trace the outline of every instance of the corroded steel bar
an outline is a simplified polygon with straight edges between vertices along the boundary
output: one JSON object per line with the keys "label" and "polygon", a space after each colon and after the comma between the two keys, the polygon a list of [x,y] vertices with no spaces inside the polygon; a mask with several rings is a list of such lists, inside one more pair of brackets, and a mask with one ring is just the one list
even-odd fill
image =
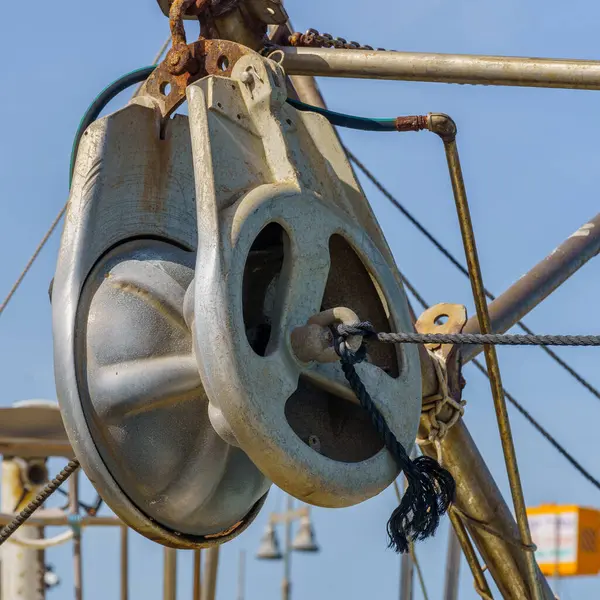
{"label": "corroded steel bar", "polygon": [[358,78],[505,86],[600,90],[600,61],[583,60],[471,55],[401,52],[392,52],[361,50],[281,47],[276,50],[273,58],[283,55],[282,64],[288,75]]}
{"label": "corroded steel bar", "polygon": [[[456,506],[470,517],[487,524],[495,529],[501,536],[492,534],[466,520],[465,524],[502,596],[514,600],[531,600],[531,595],[527,585],[529,571],[527,553],[520,545],[519,529],[507,505],[474,441],[461,419],[455,426],[451,428],[442,443],[444,466],[454,475],[457,485]],[[538,574],[543,600],[554,600],[554,596],[545,578]],[[436,451],[433,445],[421,447],[424,454],[436,459]]]}
{"label": "corroded steel bar", "polygon": [[[492,331],[496,333],[504,333],[525,316],[592,258],[600,252],[600,213],[579,229],[549,255],[518,280],[505,292],[495,300],[489,304],[489,311],[492,324]],[[464,364],[473,359],[483,350],[482,346],[469,345],[462,348],[462,356]],[[479,323],[477,317],[471,317],[462,332],[466,333],[480,333]]]}
{"label": "corroded steel bar", "polygon": [[[482,333],[492,333],[492,324],[488,307],[468,201],[456,141],[456,125],[447,115],[428,115],[429,129],[438,134],[444,144],[458,217],[477,314],[477,319]],[[496,349],[493,345],[485,344],[484,349],[485,357],[503,451],[520,537],[524,545],[532,546],[532,539],[526,511],[526,507],[506,402],[502,384],[501,375]],[[538,576],[537,564],[533,552],[526,553],[528,568],[529,590],[535,600],[543,600],[543,595]]]}

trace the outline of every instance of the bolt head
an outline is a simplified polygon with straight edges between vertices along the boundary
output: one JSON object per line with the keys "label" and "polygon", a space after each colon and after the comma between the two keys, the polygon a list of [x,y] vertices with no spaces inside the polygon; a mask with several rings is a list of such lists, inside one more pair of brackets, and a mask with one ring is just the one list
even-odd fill
{"label": "bolt head", "polygon": [[248,71],[244,71],[241,75],[240,79],[244,84],[248,85],[252,83],[254,79],[252,74]]}

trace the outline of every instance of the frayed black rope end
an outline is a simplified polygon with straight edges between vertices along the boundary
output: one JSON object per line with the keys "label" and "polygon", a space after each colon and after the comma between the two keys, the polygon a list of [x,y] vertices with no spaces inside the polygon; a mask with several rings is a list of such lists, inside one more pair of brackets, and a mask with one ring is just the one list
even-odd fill
{"label": "frayed black rope end", "polygon": [[359,377],[354,366],[366,358],[366,348],[364,343],[357,352],[353,352],[346,344],[347,337],[353,335],[363,335],[363,337],[375,337],[376,333],[371,324],[366,322],[349,325],[341,325],[334,329],[336,351],[340,357],[344,374],[361,405],[368,413],[374,426],[405,476],[408,484],[399,506],[393,512],[387,524],[389,547],[400,553],[408,553],[410,542],[424,540],[434,535],[439,525],[441,517],[446,513],[455,496],[456,484],[451,474],[430,457],[422,456],[412,460],[387,425],[383,417],[375,405]]}

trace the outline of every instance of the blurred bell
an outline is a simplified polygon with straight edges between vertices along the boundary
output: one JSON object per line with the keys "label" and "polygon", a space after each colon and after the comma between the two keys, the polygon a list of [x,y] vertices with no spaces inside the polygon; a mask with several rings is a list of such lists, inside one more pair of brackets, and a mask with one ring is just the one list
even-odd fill
{"label": "blurred bell", "polygon": [[307,552],[318,552],[319,548],[316,543],[314,538],[314,534],[309,516],[303,516],[300,521],[298,532],[292,544],[292,549],[296,551]]}
{"label": "blurred bell", "polygon": [[266,528],[263,536],[256,556],[258,559],[277,560],[282,558],[282,555],[280,551],[278,542],[273,525],[269,523]]}

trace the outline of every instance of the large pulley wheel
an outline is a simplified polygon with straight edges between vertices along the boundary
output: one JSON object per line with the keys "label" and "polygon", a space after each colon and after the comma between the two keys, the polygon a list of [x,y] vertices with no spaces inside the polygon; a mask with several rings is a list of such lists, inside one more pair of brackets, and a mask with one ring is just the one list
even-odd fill
{"label": "large pulley wheel", "polygon": [[[193,304],[196,357],[204,386],[210,401],[209,414],[213,425],[223,438],[244,450],[260,470],[286,491],[312,504],[330,507],[350,506],[376,495],[390,484],[399,473],[396,464],[370,426],[369,420],[346,384],[339,364],[302,363],[290,344],[292,331],[304,325],[316,314],[328,308],[323,299],[334,296],[339,303],[355,310],[368,285],[375,287],[390,326],[397,331],[412,331],[406,296],[392,269],[362,228],[344,212],[311,192],[300,192],[295,186],[262,185],[219,214],[215,232],[205,223],[199,239],[193,300],[186,298],[189,313]],[[357,366],[357,371],[387,423],[403,446],[409,450],[414,444],[420,416],[421,384],[418,351],[413,345],[393,349],[396,364],[386,370],[370,361]],[[262,286],[264,290],[264,323],[252,323],[246,296]],[[260,256],[268,263],[269,256],[279,256],[280,269],[262,281],[253,279],[253,273],[260,273]],[[349,259],[335,270],[331,269],[333,251],[340,243],[349,249]],[[336,294],[336,288],[345,277],[345,294]],[[327,393],[321,405],[309,398],[319,398],[318,391]],[[369,274],[361,278],[360,268]]]}
{"label": "large pulley wheel", "polygon": [[170,123],[169,142],[159,139],[155,112],[140,106],[130,106],[91,125],[79,153],[52,296],[57,391],[67,434],[83,469],[105,501],[122,520],[142,534],[165,545],[180,548],[201,548],[225,542],[239,535],[257,516],[271,484],[241,450],[226,443],[213,429],[208,416],[208,403],[193,354],[192,333],[184,317],[184,296],[194,277],[196,228],[193,178],[189,177],[191,157],[187,119],[178,117]]}

